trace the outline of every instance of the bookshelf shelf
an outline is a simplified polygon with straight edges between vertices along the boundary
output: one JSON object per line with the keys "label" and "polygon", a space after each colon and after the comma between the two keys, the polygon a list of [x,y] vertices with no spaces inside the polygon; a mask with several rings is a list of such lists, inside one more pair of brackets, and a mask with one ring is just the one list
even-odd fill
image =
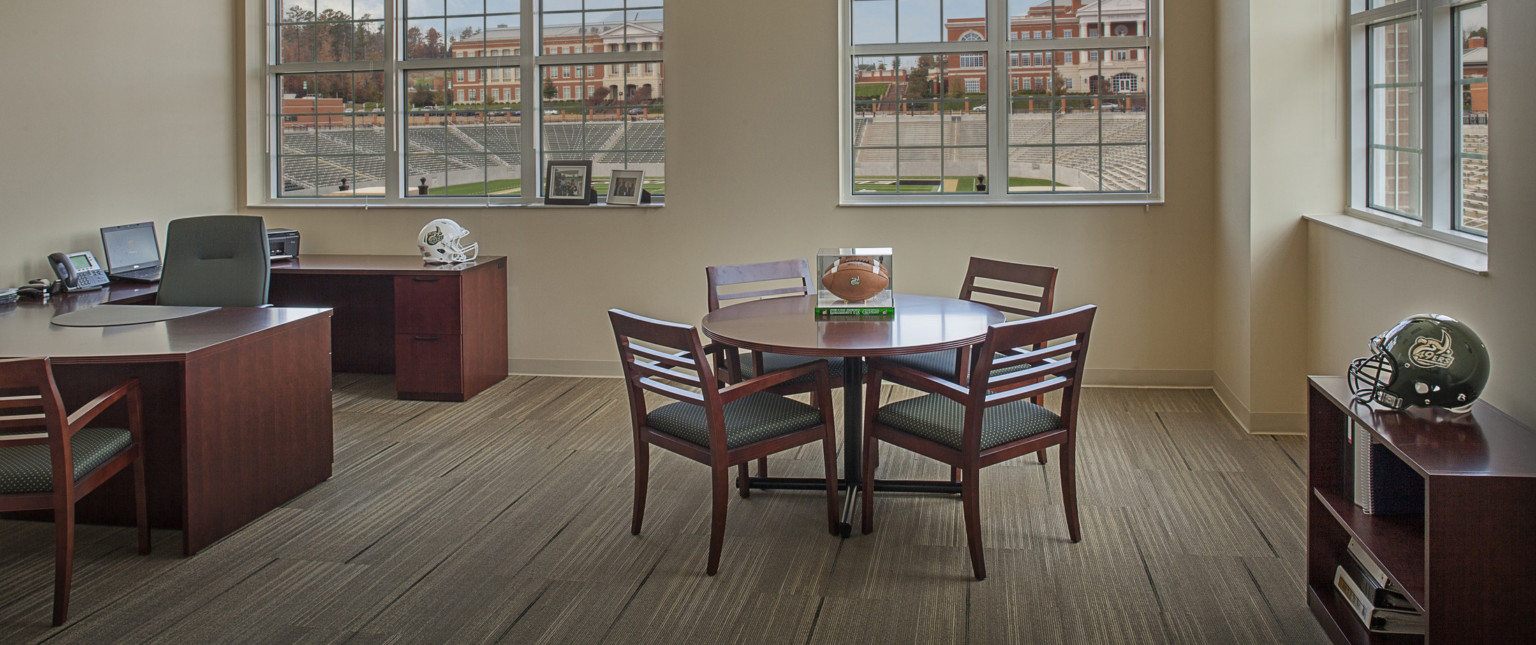
{"label": "bookshelf shelf", "polygon": [[[1309,382],[1309,469],[1307,579],[1310,609],[1332,639],[1339,643],[1432,643],[1521,642],[1536,630],[1536,553],[1536,432],[1483,402],[1476,403],[1469,414],[1459,415],[1422,410],[1396,413],[1354,402],[1342,377],[1310,377]],[[1392,635],[1369,632],[1332,587],[1334,570],[1347,556],[1347,545],[1352,538],[1361,543],[1427,618],[1426,635]],[[1367,515],[1352,502],[1350,446],[1347,436],[1350,421],[1424,478],[1425,512],[1411,515]]]}

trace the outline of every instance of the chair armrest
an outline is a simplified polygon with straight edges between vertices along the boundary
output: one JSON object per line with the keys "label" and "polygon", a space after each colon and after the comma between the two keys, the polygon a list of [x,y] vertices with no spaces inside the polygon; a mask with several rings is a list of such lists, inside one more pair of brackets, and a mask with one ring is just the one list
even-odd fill
{"label": "chair armrest", "polygon": [[882,374],[883,379],[922,391],[940,394],[959,403],[966,403],[970,394],[969,389],[951,381],[899,364],[875,357],[870,359],[871,367],[878,367]]}
{"label": "chair armrest", "polygon": [[776,371],[737,383],[720,390],[722,404],[739,399],[749,394],[761,391],[807,374],[812,374],[819,370],[823,371],[826,378],[830,380],[830,370],[826,359],[820,359],[815,361],[787,369]]}
{"label": "chair armrest", "polygon": [[139,383],[137,379],[130,379],[119,384],[88,402],[70,414],[67,419],[66,436],[72,436],[112,405],[127,396],[137,397],[139,392]]}

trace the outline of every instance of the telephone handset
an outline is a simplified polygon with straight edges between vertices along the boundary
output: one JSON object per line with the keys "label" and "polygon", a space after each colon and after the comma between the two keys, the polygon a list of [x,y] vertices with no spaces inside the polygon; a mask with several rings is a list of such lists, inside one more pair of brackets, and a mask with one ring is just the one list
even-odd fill
{"label": "telephone handset", "polygon": [[48,255],[49,264],[58,278],[62,291],[79,291],[99,289],[110,281],[90,250],[70,253],[52,253]]}

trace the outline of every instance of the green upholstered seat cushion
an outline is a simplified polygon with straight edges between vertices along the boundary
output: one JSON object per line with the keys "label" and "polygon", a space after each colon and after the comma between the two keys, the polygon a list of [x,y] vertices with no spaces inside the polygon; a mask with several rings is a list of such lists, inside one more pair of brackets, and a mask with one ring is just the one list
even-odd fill
{"label": "green upholstered seat cushion", "polygon": [[[956,378],[955,373],[957,350],[941,350],[939,351],[886,357],[882,357],[881,360],[906,366],[928,374],[952,380]],[[1007,367],[994,369],[990,372],[994,376],[1026,369],[1031,366],[1027,364],[1019,364]]]}
{"label": "green upholstered seat cushion", "polygon": [[[791,355],[764,352],[763,359],[766,374],[799,366],[820,359],[816,357]],[[825,359],[829,362],[829,374],[832,388],[841,387],[843,376],[843,358],[833,357]],[[740,355],[742,374],[743,378],[752,378],[755,374],[751,352],[742,351]],[[814,374],[807,374],[792,379],[787,383],[809,383],[814,381]]]}
{"label": "green upholstered seat cushion", "polygon": [[[52,491],[52,463],[48,445],[27,445],[0,448],[0,494],[42,493]],[[74,464],[74,476],[77,481],[127,448],[131,443],[131,434],[126,428],[94,427],[81,430],[71,438],[71,451]]]}
{"label": "green upholstered seat cushion", "polygon": [[[755,392],[723,406],[728,450],[795,432],[821,423],[821,414],[815,407],[783,396],[765,392]],[[709,447],[706,412],[703,406],[678,401],[658,408],[647,414],[647,425],[665,433],[704,447]]]}
{"label": "green upholstered seat cushion", "polygon": [[[881,424],[896,430],[928,439],[955,449],[960,449],[964,423],[964,406],[939,394],[929,394],[886,405],[879,409],[877,418]],[[1000,445],[1059,428],[1061,420],[1057,414],[1027,401],[1016,401],[985,409],[982,422],[980,448],[984,450]]]}

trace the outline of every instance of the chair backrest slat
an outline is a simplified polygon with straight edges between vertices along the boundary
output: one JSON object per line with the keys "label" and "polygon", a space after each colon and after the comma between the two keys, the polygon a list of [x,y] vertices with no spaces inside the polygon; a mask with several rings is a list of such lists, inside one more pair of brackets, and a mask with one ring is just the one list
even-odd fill
{"label": "chair backrest slat", "polygon": [[643,358],[672,368],[691,369],[697,369],[697,362],[690,358],[676,354],[661,352],[641,345],[630,343],[629,349]]}
{"label": "chair backrest slat", "polygon": [[22,428],[45,427],[47,416],[41,413],[33,414],[9,415],[0,416],[0,429],[5,429],[10,430]]}
{"label": "chair backrest slat", "polygon": [[33,408],[41,406],[42,397],[33,393],[32,395],[10,396],[6,396],[0,397],[0,409],[21,408]]}
{"label": "chair backrest slat", "polygon": [[[1001,311],[1025,317],[1033,317],[1047,315],[1053,312],[1054,289],[1058,271],[1055,267],[1034,265],[971,257],[960,295],[961,299],[974,301],[991,306]],[[1040,291],[1039,295],[977,283],[978,279],[1031,287]],[[976,294],[995,296],[1008,300],[976,299]]]}
{"label": "chair backrest slat", "polygon": [[703,405],[704,399],[701,393],[682,389],[650,377],[642,377],[635,382],[641,388],[669,398],[684,402]]}
{"label": "chair backrest slat", "polygon": [[[648,318],[612,308],[608,313],[616,336],[633,418],[637,427],[644,422],[647,412],[644,392],[650,392],[685,403],[713,407],[718,398],[719,384],[705,355],[696,329],[691,326]],[[719,441],[724,442],[722,425]]]}
{"label": "chair backrest slat", "polygon": [[647,378],[655,380],[677,382],[692,387],[702,387],[699,378],[693,374],[684,371],[660,368],[656,364],[636,361],[629,365],[636,371],[645,374]]}
{"label": "chair backrest slat", "polygon": [[[1069,431],[1073,427],[1090,333],[1096,309],[1094,305],[1086,305],[1068,311],[1035,318],[1006,322],[991,326],[974,363],[969,382],[973,384],[970,394],[972,406],[991,406],[1026,399],[1033,399],[1054,390],[1063,390],[1061,416]],[[992,371],[1000,366],[1029,367],[993,376]]]}
{"label": "chair backrest slat", "polygon": [[[713,266],[706,267],[709,311],[715,311],[725,301],[774,296],[806,295],[814,292],[814,284],[807,261],[802,258],[750,264]],[[785,280],[799,280],[799,286],[787,286],[740,292],[721,293],[720,287],[761,282],[780,281]]]}

